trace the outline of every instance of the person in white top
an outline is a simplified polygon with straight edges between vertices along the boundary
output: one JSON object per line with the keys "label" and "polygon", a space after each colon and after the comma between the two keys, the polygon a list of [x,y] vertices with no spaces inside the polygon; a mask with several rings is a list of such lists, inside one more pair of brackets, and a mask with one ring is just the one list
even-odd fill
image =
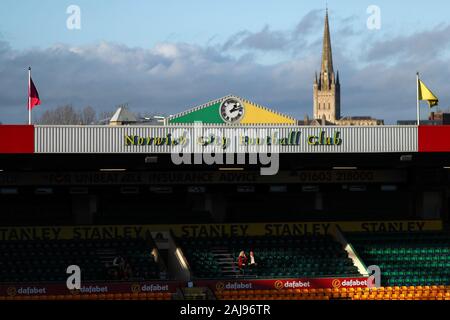
{"label": "person in white top", "polygon": [[257,265],[255,261],[254,252],[252,251],[251,250],[249,254],[250,258],[250,266],[255,266]]}

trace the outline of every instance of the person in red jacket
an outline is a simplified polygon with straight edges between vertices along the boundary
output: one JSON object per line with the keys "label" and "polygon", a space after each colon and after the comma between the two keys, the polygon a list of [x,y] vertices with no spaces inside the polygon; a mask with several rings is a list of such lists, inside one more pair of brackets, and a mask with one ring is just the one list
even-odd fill
{"label": "person in red jacket", "polygon": [[241,271],[247,264],[247,256],[246,256],[244,251],[241,251],[238,257],[238,266]]}

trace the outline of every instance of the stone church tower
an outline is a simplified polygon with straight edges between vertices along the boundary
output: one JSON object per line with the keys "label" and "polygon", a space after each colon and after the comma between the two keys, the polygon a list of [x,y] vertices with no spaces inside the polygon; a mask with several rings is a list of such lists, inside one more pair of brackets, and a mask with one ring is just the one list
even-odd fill
{"label": "stone church tower", "polygon": [[316,72],[313,88],[313,95],[314,103],[313,107],[314,115],[314,119],[319,120],[325,120],[330,123],[335,123],[339,121],[341,117],[340,110],[340,90],[339,73],[334,73],[332,57],[332,52],[328,16],[328,10],[326,11],[323,43],[321,69],[319,79]]}

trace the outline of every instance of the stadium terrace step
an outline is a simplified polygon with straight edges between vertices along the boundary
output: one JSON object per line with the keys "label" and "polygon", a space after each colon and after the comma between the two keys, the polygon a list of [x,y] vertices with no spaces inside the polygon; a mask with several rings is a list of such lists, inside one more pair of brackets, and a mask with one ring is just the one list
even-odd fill
{"label": "stadium terrace step", "polygon": [[234,277],[240,274],[238,270],[235,266],[235,261],[231,253],[228,249],[227,247],[213,247],[211,250],[212,257],[214,258],[218,267],[221,271],[221,274],[226,277]]}

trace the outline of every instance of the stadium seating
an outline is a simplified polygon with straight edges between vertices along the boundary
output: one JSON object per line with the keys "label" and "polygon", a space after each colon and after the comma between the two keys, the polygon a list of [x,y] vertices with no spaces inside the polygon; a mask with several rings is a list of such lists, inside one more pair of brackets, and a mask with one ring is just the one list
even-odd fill
{"label": "stadium seating", "polygon": [[[278,290],[274,289],[270,290],[244,290],[238,291],[226,290],[216,291],[215,295],[218,300],[363,300],[443,300],[450,301],[450,286],[420,286],[402,287],[394,286],[396,287],[364,288],[346,288],[324,289],[286,289]],[[170,300],[174,297],[172,293],[117,293],[95,294],[78,294],[27,296],[0,296],[0,301],[3,300]]]}
{"label": "stadium seating", "polygon": [[132,271],[132,278],[137,280],[158,279],[161,273],[152,255],[153,245],[142,239],[117,239],[115,240],[62,240],[4,241],[0,242],[0,282],[40,282],[65,281],[67,277],[66,270],[69,265],[77,265],[81,268],[83,281],[106,280],[121,280],[119,279],[112,279],[108,273],[108,269],[111,265],[114,257],[121,255],[130,264]]}
{"label": "stadium seating", "polygon": [[323,289],[286,289],[278,290],[274,289],[270,290],[243,290],[239,291],[225,290],[215,292],[217,299],[222,300],[450,300],[450,286],[434,286],[400,287],[363,288],[345,288]]}
{"label": "stadium seating", "polygon": [[0,296],[0,300],[54,300],[172,300],[172,293],[128,293],[124,294],[120,293],[108,293],[106,294],[77,294],[55,295],[46,295],[24,296]]}
{"label": "stadium seating", "polygon": [[381,276],[382,285],[393,286],[414,286],[437,285],[450,285],[450,234],[425,232],[423,233],[386,233],[382,234],[358,233],[350,233],[346,235],[347,239],[352,243],[356,251],[367,266],[372,265],[378,265],[381,270]]}
{"label": "stadium seating", "polygon": [[[183,238],[178,240],[196,278],[214,278],[233,277],[256,278],[279,278],[302,277],[347,276],[360,275],[344,249],[329,236],[316,236],[290,237],[248,237],[226,238]],[[247,268],[241,273],[237,268],[236,262],[239,254],[243,249],[248,256],[250,250],[254,250],[257,267]]]}

